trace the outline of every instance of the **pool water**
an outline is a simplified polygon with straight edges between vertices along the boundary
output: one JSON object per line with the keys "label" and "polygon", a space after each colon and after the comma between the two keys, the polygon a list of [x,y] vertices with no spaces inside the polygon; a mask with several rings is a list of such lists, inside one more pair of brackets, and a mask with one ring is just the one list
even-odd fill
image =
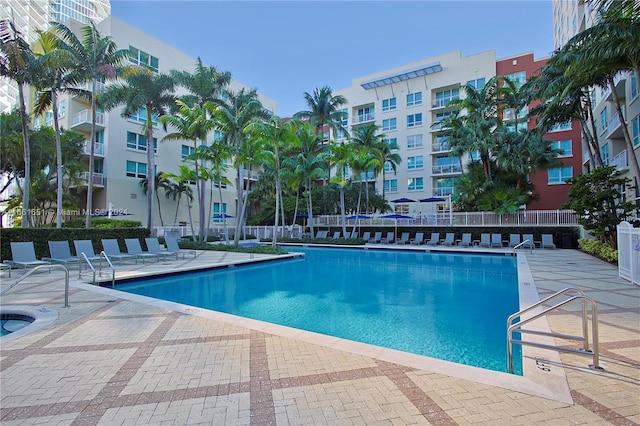
{"label": "pool water", "polygon": [[[118,290],[199,307],[398,350],[498,371],[506,371],[506,318],[519,309],[516,257],[476,254],[295,247],[289,251],[306,253],[304,259],[273,262],[223,269],[174,275],[117,285]],[[516,346],[515,360],[517,374],[521,374],[520,348]]]}
{"label": "pool water", "polygon": [[0,315],[0,336],[4,336],[17,331],[31,324],[34,320],[34,319],[23,315],[15,314]]}

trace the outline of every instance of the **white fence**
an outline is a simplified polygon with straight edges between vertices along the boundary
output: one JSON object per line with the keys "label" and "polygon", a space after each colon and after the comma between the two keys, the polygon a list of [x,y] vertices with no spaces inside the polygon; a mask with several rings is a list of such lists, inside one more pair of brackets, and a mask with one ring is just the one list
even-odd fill
{"label": "white fence", "polygon": [[635,284],[640,285],[640,228],[634,228],[629,222],[622,222],[617,227],[618,261],[619,276],[630,281]]}

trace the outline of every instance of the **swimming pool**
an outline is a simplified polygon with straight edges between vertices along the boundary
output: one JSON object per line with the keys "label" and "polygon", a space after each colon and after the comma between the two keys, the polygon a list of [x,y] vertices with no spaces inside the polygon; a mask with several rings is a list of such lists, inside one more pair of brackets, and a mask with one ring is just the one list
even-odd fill
{"label": "swimming pool", "polygon": [[[316,248],[295,248],[289,251],[305,253],[305,258],[202,272],[196,272],[135,281],[117,285],[116,289],[129,292],[366,343],[498,371],[504,371],[506,360],[506,318],[519,309],[516,257],[494,255],[405,251]],[[518,374],[522,371],[519,352],[516,357]]]}

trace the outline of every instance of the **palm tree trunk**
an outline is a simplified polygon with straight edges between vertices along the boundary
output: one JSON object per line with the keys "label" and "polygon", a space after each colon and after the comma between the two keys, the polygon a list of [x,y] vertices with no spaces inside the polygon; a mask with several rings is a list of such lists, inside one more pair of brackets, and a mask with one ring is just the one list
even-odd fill
{"label": "palm tree trunk", "polygon": [[227,224],[226,213],[225,209],[223,209],[224,203],[223,204],[222,184],[222,180],[219,180],[218,190],[220,199],[220,212],[222,216],[224,229],[225,242],[227,245],[229,241],[228,236]]}
{"label": "palm tree trunk", "polygon": [[311,183],[311,179],[308,179],[308,190],[307,188],[308,196],[308,222],[310,230],[311,236],[315,238],[314,227],[313,219],[312,204],[312,198]]}
{"label": "palm tree trunk", "polygon": [[156,190],[155,194],[158,207],[159,217],[161,222],[161,226],[164,226],[163,215],[162,217],[161,208],[159,195],[159,191]]}
{"label": "palm tree trunk", "polygon": [[58,118],[57,95],[56,91],[52,89],[52,103],[54,126],[56,146],[57,168],[57,183],[56,206],[56,228],[61,228],[62,226],[63,193],[62,158],[61,136]]}
{"label": "palm tree trunk", "polygon": [[239,243],[240,231],[242,222],[243,200],[243,194],[244,190],[243,186],[242,166],[238,165],[236,172],[236,218],[237,216],[234,237],[234,246],[238,247]]}
{"label": "palm tree trunk", "polygon": [[621,126],[627,148],[627,156],[631,158],[631,161],[634,172],[634,185],[637,184],[640,178],[640,166],[636,157],[631,139],[621,107],[620,102],[615,89],[615,85],[613,77],[609,77],[608,80],[613,99],[613,103],[615,107]]}
{"label": "palm tree trunk", "polygon": [[[209,193],[209,212],[207,216],[207,225],[205,231],[205,236],[204,241],[208,243],[209,230],[211,226],[211,222],[213,214],[213,186],[214,188],[213,182],[214,184],[213,179],[212,180]],[[222,203],[221,205],[221,209],[222,207]]]}
{"label": "palm tree trunk", "polygon": [[[344,234],[346,239],[347,233],[346,222],[345,201],[344,188],[341,184],[340,187],[340,195],[341,213],[342,225],[343,233]],[[357,223],[357,218],[356,221]]]}
{"label": "palm tree trunk", "polygon": [[153,140],[152,113],[151,107],[146,107],[146,130],[145,134],[147,145],[147,179],[148,183],[147,202],[148,209],[147,216],[147,227],[153,235],[154,204],[155,192],[156,192],[155,183],[155,156]]}
{"label": "palm tree trunk", "polygon": [[189,196],[187,196],[187,200],[188,214],[191,232],[192,237],[194,234],[195,236],[195,231],[193,226],[192,213],[191,208],[192,210],[191,200]]}
{"label": "palm tree trunk", "polygon": [[92,119],[90,141],[90,150],[89,165],[87,189],[86,208],[86,218],[85,225],[87,229],[91,228],[91,216],[93,205],[93,179],[95,156],[95,147],[94,141],[96,130],[97,111],[96,98],[96,94],[97,82],[96,78],[92,78],[92,85],[91,99],[92,107]]}
{"label": "palm tree trunk", "polygon": [[277,233],[278,225],[280,210],[280,198],[281,188],[279,172],[279,163],[278,142],[280,141],[275,141],[275,162],[276,184],[276,191],[275,196],[276,200],[275,211],[275,216],[273,233],[272,242],[272,246],[276,248],[277,242]]}

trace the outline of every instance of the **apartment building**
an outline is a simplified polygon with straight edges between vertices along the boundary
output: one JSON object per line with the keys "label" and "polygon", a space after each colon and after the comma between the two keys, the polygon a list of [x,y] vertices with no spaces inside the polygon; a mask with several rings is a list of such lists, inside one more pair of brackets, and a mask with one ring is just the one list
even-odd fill
{"label": "apartment building", "polygon": [[[147,116],[142,110],[134,116],[122,117],[122,106],[103,112],[98,112],[96,134],[91,138],[91,105],[85,98],[65,96],[61,98],[58,105],[61,127],[80,131],[86,136],[84,155],[88,162],[91,144],[94,143],[95,159],[93,181],[93,209],[106,213],[110,207],[116,212],[127,212],[126,218],[146,223],[147,200],[139,181],[149,176],[151,180],[157,171],[179,174],[179,168],[186,156],[193,152],[193,141],[161,142],[166,132],[154,122],[154,141],[156,171],[147,171],[147,148],[152,145],[145,140],[143,126]],[[159,73],[167,73],[171,70],[181,70],[192,72],[196,63],[196,59],[118,19],[111,15],[96,26],[103,36],[111,36],[118,48],[130,49],[130,64],[144,65]],[[159,190],[160,208],[155,209],[154,225],[161,226],[160,213],[164,224],[178,222],[192,222],[197,229],[199,220],[196,207],[191,221],[184,196],[179,204]],[[225,213],[235,216],[235,190],[232,186],[222,187],[223,200],[219,200],[217,188],[214,192],[213,213]],[[74,188],[82,204],[85,200],[89,173],[85,172],[82,185]],[[274,100],[263,95],[258,96],[266,109],[275,112],[277,106]],[[52,124],[52,113],[35,118],[34,126]],[[251,182],[257,180],[258,172],[247,170],[244,177]],[[230,90],[237,91],[246,86],[236,81],[231,81]],[[83,25],[71,20],[68,25],[74,32]],[[229,167],[226,177],[234,183],[235,171]],[[192,185],[195,206],[197,196],[194,185]]]}
{"label": "apartment building", "polygon": [[[435,198],[446,198],[454,193],[456,184],[470,160],[467,155],[462,159],[451,155],[446,138],[438,135],[438,123],[454,111],[446,105],[452,100],[464,96],[462,85],[470,84],[481,89],[487,81],[496,75],[505,75],[521,84],[537,70],[544,65],[546,60],[535,60],[532,53],[496,60],[494,50],[465,56],[458,51],[355,79],[350,87],[335,91],[336,95],[343,95],[349,101],[345,110],[349,117],[343,124],[352,131],[358,126],[369,123],[378,125],[388,141],[396,143],[402,161],[395,174],[387,164],[384,180],[380,175],[377,184],[378,191],[383,187],[388,200],[407,198],[414,202],[392,203],[398,213],[420,214],[431,213],[434,208],[449,209],[447,204],[419,203],[420,199]],[[543,209],[556,209],[566,200],[568,169],[562,169],[533,173],[529,179],[535,184],[540,200],[528,207]],[[558,128],[552,138],[558,145],[567,146],[566,140],[570,140],[563,161],[571,170],[571,175],[581,172],[581,151],[579,142],[574,142],[575,134]],[[345,135],[337,134],[335,138],[340,141]],[[535,126],[535,120],[529,120],[529,127]],[[365,178],[375,181],[371,173]],[[579,160],[575,165],[574,157]]]}
{"label": "apartment building", "polygon": [[[640,151],[640,102],[638,94],[638,82],[633,72],[620,72],[615,78],[615,91],[620,101],[624,120],[620,120],[610,87],[593,89],[591,94],[597,131],[596,135],[601,155],[605,164],[613,166],[622,171],[623,175],[633,180],[633,171],[629,166],[633,154],[638,158]],[[590,2],[574,0],[553,0],[554,42],[556,48],[560,48],[572,37],[578,33],[594,25],[597,21],[597,14]],[[633,152],[629,152],[623,135],[623,125],[627,128],[632,140]],[[585,169],[590,168],[588,155],[583,155],[583,162]],[[638,198],[636,192],[630,191],[627,194],[628,199]],[[586,142],[583,138],[583,151],[587,154]]]}

